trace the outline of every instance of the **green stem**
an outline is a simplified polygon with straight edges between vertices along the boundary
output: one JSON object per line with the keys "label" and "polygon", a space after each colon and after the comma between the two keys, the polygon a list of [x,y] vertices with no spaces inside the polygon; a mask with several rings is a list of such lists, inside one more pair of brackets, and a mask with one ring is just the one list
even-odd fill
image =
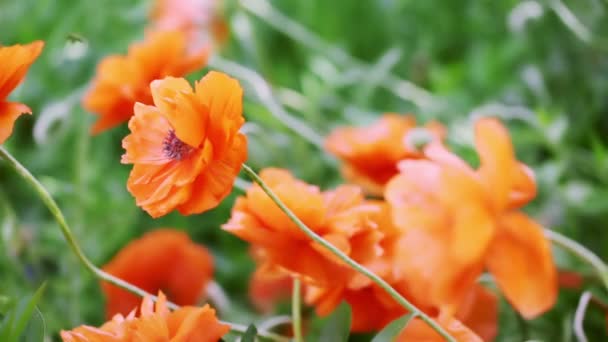
{"label": "green stem", "polygon": [[[140,288],[110,274],[98,268],[87,258],[78,244],[60,209],[55,201],[41,183],[2,146],[0,146],[0,157],[20,176],[33,187],[37,194],[47,207],[59,225],[61,231],[73,252],[75,253],[82,264],[97,277],[141,297],[149,297],[156,301],[157,297]],[[289,340],[282,336],[268,332],[259,331],[257,335],[274,341],[285,342]],[[232,330],[242,333],[246,332],[248,326],[226,322],[221,322],[230,325]],[[169,308],[174,310],[180,307],[172,302],[167,302]]]}
{"label": "green stem", "polygon": [[406,299],[386,282],[386,281],[352,259],[330,243],[321,237],[308,227],[285,205],[259,176],[247,165],[243,164],[243,169],[263,190],[288,217],[292,221],[309,237],[314,241],[321,245],[348,265],[360,273],[363,274],[383,289],[402,306],[418,316],[448,341],[455,342],[456,340],[451,336],[436,322]]}
{"label": "green stem", "polygon": [[595,254],[579,243],[550,229],[544,229],[545,236],[556,245],[566,250],[575,255],[593,267],[597,273],[607,290],[608,288],[608,266],[597,256]]}
{"label": "green stem", "polygon": [[292,303],[292,319],[293,319],[292,323],[294,334],[295,342],[303,342],[302,334],[301,313],[301,281],[297,278],[293,278]]}

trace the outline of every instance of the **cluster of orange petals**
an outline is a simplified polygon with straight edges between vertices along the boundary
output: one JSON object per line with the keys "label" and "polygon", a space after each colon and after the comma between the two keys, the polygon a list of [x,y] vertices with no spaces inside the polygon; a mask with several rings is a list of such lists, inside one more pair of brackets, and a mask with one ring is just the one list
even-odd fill
{"label": "cluster of orange petals", "polygon": [[481,166],[475,171],[439,143],[432,143],[425,148],[426,160],[408,160],[400,163],[400,173],[387,184],[385,198],[391,204],[394,223],[405,230],[399,245],[399,266],[407,281],[412,297],[439,308],[447,314],[454,313],[467,292],[477,280],[484,268],[490,272],[507,299],[525,318],[533,318],[553,307],[557,294],[557,274],[549,245],[540,225],[518,210],[536,195],[536,186],[531,170],[516,160],[508,133],[498,120],[484,117],[476,123],[476,143]]}
{"label": "cluster of orange petals", "polygon": [[202,342],[217,342],[230,331],[230,326],[219,322],[215,314],[215,310],[207,305],[203,307],[182,307],[172,312],[168,309],[165,295],[161,291],[155,304],[150,297],[144,298],[137,316],[135,309],[127,315],[118,314],[99,328],[84,325],[69,331],[61,331],[61,337],[64,342],[129,342],[152,341],[183,342],[193,341]]}
{"label": "cluster of orange petals", "polygon": [[[191,241],[186,233],[172,229],[157,229],[146,234],[142,237],[129,243],[107,264],[102,268],[107,272],[150,293],[156,293],[161,290],[166,293],[171,301],[179,305],[195,305],[205,294],[205,290],[213,275],[213,257],[207,249]],[[140,302],[140,297],[107,282],[102,282],[102,289],[107,298],[106,315],[109,318],[117,314],[126,315],[137,307]]]}
{"label": "cluster of orange petals", "polygon": [[137,204],[154,217],[162,216],[176,209],[183,215],[197,214],[215,207],[231,192],[233,183],[247,155],[247,139],[239,130],[244,122],[242,111],[242,89],[237,81],[220,72],[210,72],[193,87],[184,79],[170,77],[155,81],[150,85],[154,105],[137,103],[134,109],[135,113],[129,122],[130,134],[122,141],[126,152],[122,158],[122,163],[134,164],[128,180],[127,188],[135,198]]}
{"label": "cluster of orange petals", "polygon": [[30,67],[40,54],[44,45],[43,41],[36,41],[26,45],[0,46],[0,60],[2,64],[0,71],[0,144],[4,143],[12,133],[15,122],[20,115],[25,114],[31,114],[31,109],[27,106],[21,103],[9,102],[8,99],[9,94],[21,83]]}
{"label": "cluster of orange petals", "polygon": [[[367,127],[342,127],[335,130],[326,138],[325,145],[326,150],[335,155],[344,162],[342,173],[347,180],[363,187],[368,193],[381,196],[385,185],[390,179],[398,173],[397,162],[406,159],[418,159],[424,157],[423,153],[418,149],[415,143],[416,133],[423,132],[416,127],[416,120],[412,115],[385,114],[377,122]],[[424,131],[433,139],[443,139],[445,135],[445,128],[440,124],[434,121],[427,124]]]}
{"label": "cluster of orange petals", "polygon": [[[278,208],[259,186],[255,185],[247,190],[246,195],[238,198],[233,208],[231,218],[222,228],[255,245],[264,269],[268,272],[279,271],[286,271],[319,286],[327,286],[345,281],[352,282],[355,287],[370,284],[368,279],[352,270],[324,248],[311,240]],[[380,252],[377,243],[381,236],[374,223],[369,220],[369,213],[378,210],[377,206],[366,202],[359,187],[345,185],[331,191],[321,192],[319,188],[296,179],[287,171],[279,169],[266,169],[261,171],[260,176],[286,205],[311,229],[349,256],[364,260],[371,260],[376,258]]]}
{"label": "cluster of orange petals", "polygon": [[[374,181],[378,189],[384,188],[384,200],[367,200],[358,186],[343,185],[334,190],[325,191],[296,179],[288,171],[273,169],[262,170],[261,177],[284,204],[311,229],[357,262],[381,277],[411,302],[434,318],[459,341],[493,340],[497,335],[498,297],[477,283],[484,269],[491,273],[504,296],[524,318],[534,318],[551,308],[557,297],[557,274],[549,245],[540,225],[519,210],[537,195],[533,171],[516,159],[508,133],[497,118],[482,118],[476,122],[476,145],[481,165],[475,170],[443,146],[441,130],[437,129],[433,139],[419,150],[405,151],[402,142],[408,141],[403,126],[389,122],[414,125],[412,119],[386,116],[370,129],[369,142],[364,128],[346,129],[333,133],[326,144],[347,162],[347,168],[358,168],[358,175],[380,176]],[[355,332],[376,331],[407,312],[379,287],[353,271],[305,236],[266,195],[259,186],[255,185],[236,201],[231,218],[224,229],[253,244],[259,266],[251,283],[257,286],[250,296],[262,295],[261,306],[265,312],[273,305],[271,291],[285,291],[287,277],[298,277],[305,282],[305,302],[314,306],[318,315],[327,315],[342,301],[349,302],[353,315],[351,330]],[[440,336],[421,320],[413,320],[400,335],[398,341],[442,340]],[[384,165],[385,173],[372,169],[369,164]]]}
{"label": "cluster of orange petals", "polygon": [[130,46],[127,55],[114,55],[104,58],[97,68],[96,75],[91,86],[83,100],[83,105],[85,109],[99,116],[91,131],[96,134],[125,122],[132,116],[135,103],[139,102],[148,105],[153,103],[152,95],[150,91],[150,83],[155,80],[170,76],[180,77],[200,69],[206,65],[209,52],[207,47],[198,48],[194,50],[189,47],[186,36],[180,31],[160,31],[149,33],[144,41]]}

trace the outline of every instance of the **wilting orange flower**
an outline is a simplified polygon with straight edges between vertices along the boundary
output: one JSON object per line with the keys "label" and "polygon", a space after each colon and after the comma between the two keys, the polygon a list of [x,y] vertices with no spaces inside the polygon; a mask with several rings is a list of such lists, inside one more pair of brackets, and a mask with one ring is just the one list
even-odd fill
{"label": "wilting orange flower", "polygon": [[[231,219],[222,228],[253,244],[263,255],[264,267],[279,268],[316,285],[339,284],[343,281],[365,284],[369,282],[367,278],[353,271],[321,246],[314,242],[297,227],[262,190],[257,184],[247,190],[246,196],[238,198],[233,208]],[[323,193],[316,187],[295,179],[288,171],[276,169],[264,169],[260,174],[262,178],[284,203],[311,229],[348,255],[360,255],[359,259],[372,258],[382,252],[377,243],[381,236],[367,216],[376,210],[376,206],[365,203],[361,190],[354,186],[342,186],[334,190]]]}
{"label": "wilting orange flower", "polygon": [[183,342],[187,341],[208,342],[217,342],[230,331],[230,326],[219,322],[215,314],[215,310],[208,305],[201,307],[182,307],[171,313],[167,306],[166,298],[162,292],[158,295],[158,300],[155,305],[149,297],[144,298],[140,310],[140,315],[136,316],[135,310],[131,311],[126,317],[120,314],[115,315],[111,321],[107,322],[99,328],[84,325],[69,331],[60,331],[63,342],[129,342],[152,341]]}
{"label": "wilting orange flower", "polygon": [[401,173],[387,184],[385,197],[393,207],[393,218],[396,225],[406,230],[400,242],[400,263],[413,296],[452,313],[485,267],[491,272],[510,303],[526,318],[533,318],[547,310],[555,303],[557,292],[557,275],[550,248],[540,225],[518,210],[536,195],[536,186],[531,170],[516,160],[508,133],[498,120],[484,117],[476,123],[476,145],[481,163],[479,169],[474,170],[438,143],[432,143],[424,149],[427,160],[400,162]]}
{"label": "wilting orange flower", "polygon": [[133,115],[133,106],[137,102],[152,106],[153,102],[149,84],[154,80],[170,76],[180,77],[200,69],[205,65],[208,58],[208,47],[199,48],[193,51],[188,48],[186,38],[183,33],[176,31],[150,33],[143,42],[134,44],[130,47],[127,55],[114,55],[106,57],[98,66],[96,75],[92,85],[83,99],[83,105],[85,109],[99,116],[98,120],[91,129],[92,133],[96,134],[125,122]]}
{"label": "wilting orange flower", "polygon": [[195,84],[194,91],[185,79],[170,77],[152,82],[151,87],[154,106],[137,103],[134,108],[135,114],[129,122],[131,133],[122,141],[126,152],[122,157],[122,163],[134,164],[128,180],[127,188],[135,198],[136,203],[153,217],[160,217],[175,209],[184,215],[197,214],[215,207],[231,192],[233,183],[247,155],[247,139],[239,130],[245,121],[242,115],[242,89],[237,81],[220,72],[210,72]]}
{"label": "wilting orange flower", "polygon": [[[416,127],[416,121],[414,117],[409,115],[385,114],[373,125],[366,127],[344,127],[334,130],[327,138],[325,142],[325,148],[331,153],[335,155],[345,163],[342,168],[343,175],[349,181],[363,186],[367,192],[376,195],[382,195],[385,184],[398,173],[397,163],[401,160],[422,158],[423,154],[412,143],[408,133],[412,133]],[[425,126],[429,133],[436,139],[443,139],[445,129],[439,123],[431,122]]]}
{"label": "wilting orange flower", "polygon": [[40,54],[44,45],[43,41],[36,41],[26,45],[16,45],[4,47],[0,46],[0,62],[2,65],[0,68],[0,144],[4,143],[12,133],[15,121],[21,114],[31,114],[31,109],[27,106],[21,103],[11,102],[7,99],[9,95],[23,80],[27,71]]}
{"label": "wilting orange flower", "polygon": [[224,42],[228,36],[228,27],[220,12],[221,1],[217,0],[156,0],[151,13],[151,19],[153,24],[153,28],[157,30],[179,30],[187,34],[190,41],[196,45],[207,44],[213,41],[220,43]]}
{"label": "wilting orange flower", "polygon": [[[205,293],[206,287],[213,275],[213,257],[205,247],[193,243],[185,232],[169,229],[159,229],[148,233],[139,239],[132,241],[126,246],[107,264],[102,268],[107,272],[149,292],[154,293],[160,290],[167,292],[170,300],[180,305],[194,305]],[[108,318],[120,313],[125,315],[137,307],[140,301],[139,297],[127,291],[106,282],[102,282],[102,289],[107,298],[106,313]]]}

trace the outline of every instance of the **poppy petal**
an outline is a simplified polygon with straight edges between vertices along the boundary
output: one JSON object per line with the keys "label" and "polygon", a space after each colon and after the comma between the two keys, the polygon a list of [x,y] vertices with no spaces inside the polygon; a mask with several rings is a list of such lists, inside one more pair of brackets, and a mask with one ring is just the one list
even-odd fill
{"label": "poppy petal", "polygon": [[207,108],[209,115],[208,139],[212,141],[214,145],[214,151],[221,155],[225,153],[224,150],[229,147],[229,143],[231,139],[244,123],[242,103],[243,91],[238,81],[225,74],[213,71],[211,71],[195,84],[195,92],[201,104]]}
{"label": "poppy petal", "polygon": [[[211,161],[207,166],[204,173],[200,174],[192,184],[192,196],[184,203],[178,206],[178,211],[184,215],[188,215],[201,212],[216,207],[232,190],[232,186],[240,170],[242,165],[247,160],[247,140],[245,136],[239,133],[234,138],[230,146],[230,149],[221,154],[221,159]],[[213,154],[216,155],[217,150],[213,150]]]}
{"label": "poppy petal", "polygon": [[11,135],[13,131],[15,122],[20,115],[24,114],[31,114],[30,108],[25,105],[20,103],[6,102],[0,102],[0,144],[4,143]]}
{"label": "poppy petal", "polygon": [[507,299],[525,318],[531,319],[550,309],[555,303],[557,295],[557,273],[549,243],[543,234],[542,227],[523,213],[511,213],[504,216],[499,223],[500,227],[489,249],[487,257],[487,266]]}
{"label": "poppy petal", "polygon": [[498,119],[492,118],[482,118],[477,121],[475,125],[475,143],[480,159],[480,167],[478,172],[482,181],[490,191],[493,205],[496,210],[502,210],[506,208],[509,198],[517,165],[512,144],[508,132]]}

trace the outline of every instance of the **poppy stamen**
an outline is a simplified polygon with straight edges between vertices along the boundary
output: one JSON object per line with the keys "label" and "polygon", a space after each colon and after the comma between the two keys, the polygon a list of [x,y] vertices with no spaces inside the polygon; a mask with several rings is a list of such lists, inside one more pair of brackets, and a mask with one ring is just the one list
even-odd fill
{"label": "poppy stamen", "polygon": [[179,139],[176,135],[174,130],[170,130],[168,134],[165,138],[163,142],[163,151],[166,157],[175,160],[181,160],[188,156],[193,149],[193,148]]}

